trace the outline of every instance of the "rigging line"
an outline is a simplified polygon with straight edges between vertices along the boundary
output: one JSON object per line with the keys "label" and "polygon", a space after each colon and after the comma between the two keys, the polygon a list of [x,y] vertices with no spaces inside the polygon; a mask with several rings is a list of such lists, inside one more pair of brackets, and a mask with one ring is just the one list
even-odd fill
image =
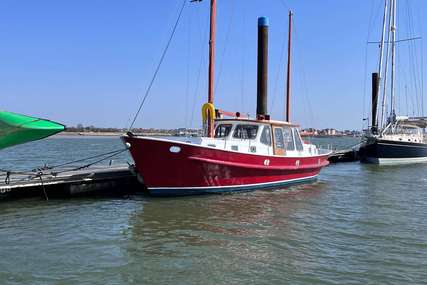
{"label": "rigging line", "polygon": [[118,154],[127,150],[127,148],[121,149],[120,149],[104,153],[81,159],[76,160],[60,164],[49,167],[49,169],[52,169],[62,167],[68,165],[70,165],[74,163],[81,162],[97,158],[108,155],[114,154]]}
{"label": "rigging line", "polygon": [[[403,91],[402,90],[403,82],[407,82],[409,81],[408,78],[410,78],[410,74],[408,77],[408,72],[407,72],[405,64],[402,63],[401,56],[397,56],[397,61],[398,63],[396,68],[399,75],[399,78],[403,78],[402,80],[398,81],[399,91],[399,92],[397,93],[402,94]],[[407,87],[406,83],[404,84],[406,93],[407,91]],[[402,104],[399,108],[399,110],[402,111],[403,109]],[[399,103],[401,103],[401,97],[403,96],[399,96]]]}
{"label": "rigging line", "polygon": [[[422,39],[420,44],[421,44],[420,50],[421,48],[421,62],[420,66],[421,70],[420,69],[421,79],[421,89],[422,109],[422,116],[424,116],[424,44],[424,40]],[[418,31],[419,30],[421,34],[422,35],[423,35],[424,29],[423,30],[424,25],[420,23],[422,23],[422,21],[420,21],[422,12],[419,8],[417,11],[417,17],[419,25]]]}
{"label": "rigging line", "polygon": [[411,107],[412,111],[412,116],[415,116],[414,109],[415,111],[414,96],[410,96],[412,108]]}
{"label": "rigging line", "polygon": [[299,47],[301,42],[299,35],[298,25],[295,22],[293,25],[293,29],[295,37],[295,50],[296,58],[297,62],[300,62],[301,69],[300,74],[300,84],[302,84],[302,89],[303,99],[307,103],[302,105],[307,105],[307,110],[309,114],[309,124],[310,124],[312,128],[314,124],[314,114],[311,103],[310,97],[310,93],[308,87],[306,74],[305,70],[305,64],[303,58],[301,55]]}
{"label": "rigging line", "polygon": [[235,11],[235,1],[230,1],[232,2],[231,6],[232,5],[229,22],[229,26],[228,24],[225,40],[225,42],[221,55],[221,59],[220,57],[218,72],[216,80],[215,89],[215,93],[217,93],[216,91],[218,88],[220,81],[222,73],[224,60],[228,45],[229,41],[230,33],[231,33],[231,29],[233,26]]}
{"label": "rigging line", "polygon": [[107,156],[95,161],[82,166],[77,167],[70,169],[59,171],[54,173],[56,174],[68,172],[79,170],[90,167],[91,166],[99,163],[115,156],[127,150],[127,149],[123,150],[119,151],[121,152],[114,153],[108,156]]}
{"label": "rigging line", "polygon": [[[275,83],[273,91],[273,97],[270,104],[270,109],[273,110],[275,106],[276,108],[275,100],[277,95],[279,78],[280,75],[282,70],[286,64],[284,60],[285,55],[286,51],[287,36],[286,35],[287,30],[286,25],[286,21],[283,27],[285,27],[285,31],[282,43],[280,55],[280,58],[278,62],[276,75],[275,79]],[[288,19],[285,16],[284,19]]]}
{"label": "rigging line", "polygon": [[[418,70],[417,65],[417,58],[416,60],[417,52],[415,43],[410,42],[412,43],[409,43],[409,62],[410,66],[409,66],[411,73],[412,71],[414,85],[415,89],[416,103],[417,108],[416,109],[417,115],[420,115],[419,97],[419,93],[417,71]],[[413,36],[414,32],[412,20],[412,15],[409,2],[408,0],[406,2],[407,17],[408,31],[409,36]]]}
{"label": "rigging line", "polygon": [[378,14],[382,6],[383,0],[379,0],[376,9],[374,9],[374,5],[375,1],[371,1],[371,6],[369,20],[368,26],[368,30],[367,39],[369,39],[373,30],[373,27],[375,23],[375,19],[377,19],[377,17],[373,17]]}
{"label": "rigging line", "polygon": [[[303,98],[305,99],[308,110],[309,116],[309,122],[312,127],[314,126],[315,118],[315,114],[314,114],[310,98],[310,93],[309,86],[305,69],[303,60],[302,59],[300,60],[301,64],[301,77],[303,86],[302,91],[303,89]],[[300,55],[298,58],[298,49],[296,48],[297,59],[302,57]]]}
{"label": "rigging line", "polygon": [[13,171],[4,169],[0,169],[0,172],[4,172],[5,174],[0,175],[1,176],[10,176],[12,174],[29,175],[33,175],[35,173],[32,171]]}
{"label": "rigging line", "polygon": [[[421,116],[423,112],[423,95],[421,89],[422,89],[421,84],[422,86],[421,80],[422,82],[422,71],[421,71],[419,62],[420,62],[419,54],[418,49],[416,43],[413,43],[414,55],[415,66],[413,67],[417,70],[414,70],[417,76],[415,79],[417,84],[417,93],[421,102],[420,101],[419,110],[419,116]],[[408,2],[408,10],[410,10],[411,14],[410,20],[411,24],[412,33],[415,34],[415,30],[413,21],[414,15],[413,10],[409,4]],[[421,49],[421,53],[422,55],[422,51]]]}
{"label": "rigging line", "polygon": [[[422,86],[421,80],[422,82],[422,72],[420,68],[419,61],[420,61],[418,49],[416,43],[412,43],[414,52],[413,54],[414,70],[414,74],[416,74],[416,77],[414,78],[416,85],[416,91],[420,101],[421,101],[418,107],[418,111],[419,115],[422,115],[423,111],[423,95],[421,89],[422,89],[421,84]],[[413,20],[413,11],[408,1],[408,9],[410,12],[410,18],[409,18],[411,25],[411,32],[414,36],[415,32]],[[421,54],[422,56],[422,52],[421,50]]]}
{"label": "rigging line", "polygon": [[184,124],[187,129],[188,127],[189,106],[190,86],[190,79],[191,51],[191,44],[192,46],[191,40],[191,36],[192,28],[191,30],[192,24],[192,16],[188,17],[188,30],[187,51],[187,60],[186,77],[185,98],[185,109]]}
{"label": "rigging line", "polygon": [[[409,37],[411,38],[402,39],[394,41],[394,43],[404,42],[409,41],[421,40],[423,38],[421,37]],[[378,44],[382,42],[374,41],[369,41],[366,43],[371,44]],[[383,43],[388,44],[393,43],[390,41],[388,41]]]}
{"label": "rigging line", "polygon": [[423,39],[421,42],[421,86],[422,110],[422,116],[424,116],[424,48]]}
{"label": "rigging line", "polygon": [[[419,107],[419,115],[422,116],[423,114],[423,107],[424,99],[423,101],[422,82],[423,78],[422,65],[422,52],[423,54],[422,48],[418,53],[419,47],[416,43],[413,43],[415,52],[415,59],[416,65],[417,71],[416,69],[417,75],[417,91],[421,101],[421,103]],[[413,20],[414,16],[412,12],[412,14],[411,20],[412,24],[412,31],[415,35],[415,30]]]}
{"label": "rigging line", "polygon": [[288,9],[289,11],[289,6],[287,1],[283,0],[280,1],[287,11]]}
{"label": "rigging line", "polygon": [[[414,91],[415,100],[418,106],[417,86],[416,88],[415,78],[415,75],[413,71],[412,58],[412,48],[411,43],[409,43],[408,48],[408,65],[410,76],[413,80],[411,83],[414,83]],[[408,36],[411,36],[411,27],[410,29],[411,24],[409,19],[410,15],[409,8],[408,4],[409,5],[408,1],[406,1],[406,15],[407,23],[406,21],[407,27],[407,31]]]}
{"label": "rigging line", "polygon": [[409,86],[405,85],[405,95],[406,111],[406,115],[409,116],[408,105],[408,87]]}
{"label": "rigging line", "polygon": [[[21,174],[28,175],[28,177],[23,178],[16,181],[14,179],[14,182],[20,182],[25,180],[29,180],[33,179],[38,178],[42,179],[42,176],[52,175],[55,176],[58,174],[63,173],[79,170],[86,168],[103,161],[113,157],[127,150],[128,149],[123,149],[113,152],[108,152],[112,155],[109,155],[98,160],[87,164],[82,166],[77,167],[70,169],[66,169],[55,172],[45,173],[42,171],[48,169],[44,169],[40,168],[31,172],[26,173],[24,172],[14,171],[16,172],[8,171],[10,177],[10,174]],[[62,166],[69,164],[70,163],[66,163],[61,165],[53,167],[49,167],[50,170],[57,167]],[[99,155],[95,156],[91,158],[100,157],[100,155]],[[80,162],[84,160],[79,160],[77,161],[73,161],[76,162]]]}
{"label": "rigging line", "polygon": [[[200,60],[198,70],[196,83],[194,92],[192,110],[190,118],[189,125],[191,126],[193,125],[193,121],[195,109],[196,99],[197,101],[197,95],[199,91],[200,81],[201,74],[203,65],[205,62],[205,56],[204,49],[205,45],[204,44],[207,40],[208,33],[207,32],[207,28],[209,24],[209,17],[206,17],[206,19],[205,26],[203,30],[204,31],[202,34],[202,30],[200,28],[201,25],[197,25],[199,26],[200,44],[201,48],[202,46],[202,51],[200,54]],[[200,12],[199,14],[199,24],[200,22]]]}
{"label": "rigging line", "polygon": [[241,83],[240,90],[240,96],[241,104],[240,108],[244,113],[245,109],[245,102],[244,98],[245,92],[245,74],[246,68],[245,70],[246,63],[245,59],[246,49],[246,39],[247,37],[245,28],[246,26],[246,12],[245,5],[243,5],[242,14],[243,14],[242,21],[242,36],[243,38],[241,42],[242,45],[241,50],[241,72],[240,85]]}
{"label": "rigging line", "polygon": [[[369,119],[369,111],[368,114],[366,112],[367,84],[367,80],[368,58],[368,44],[366,44],[365,49],[365,56],[363,78],[363,91],[362,110],[363,118],[368,117]],[[382,1],[379,1],[377,8],[374,13],[374,1],[371,1],[371,6],[369,20],[368,24],[367,39],[366,41],[369,41],[374,21],[374,14],[376,15],[378,12],[381,6]],[[364,128],[363,123],[364,125],[365,120],[362,120],[362,129]]]}
{"label": "rigging line", "polygon": [[[367,88],[367,70],[368,52],[368,45],[366,45],[365,48],[365,52],[364,69],[364,73],[363,79],[364,77],[363,87],[364,91],[363,92],[363,96],[362,111],[363,117],[366,117],[366,106]],[[363,128],[363,123],[364,121],[362,119],[362,130]]]}
{"label": "rigging line", "polygon": [[41,184],[45,199],[47,201],[49,200],[45,187],[42,176],[44,175],[41,173],[39,173],[39,177]]}
{"label": "rigging line", "polygon": [[156,68],[152,78],[149,84],[142,101],[138,109],[128,130],[129,131],[131,131],[136,120],[149,94],[153,84],[156,78],[162,64],[168,50],[174,36],[180,20],[187,1],[188,0],[183,0],[182,6],[181,7],[176,21],[173,28],[170,36],[164,50],[163,51],[159,62]]}
{"label": "rigging line", "polygon": [[372,30],[373,32],[373,27],[376,26],[376,19],[380,19],[382,17],[380,16],[376,16],[381,13],[379,12],[381,11],[383,6],[384,0],[380,0],[378,3],[378,5],[375,10],[374,7],[374,1],[371,1],[372,6],[371,4],[370,20],[368,25],[368,29],[367,40],[368,41],[371,35]]}

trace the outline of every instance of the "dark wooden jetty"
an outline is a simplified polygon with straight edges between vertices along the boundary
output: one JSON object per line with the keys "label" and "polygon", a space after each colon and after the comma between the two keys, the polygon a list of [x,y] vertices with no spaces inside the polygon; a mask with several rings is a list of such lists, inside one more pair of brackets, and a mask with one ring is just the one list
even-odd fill
{"label": "dark wooden jetty", "polygon": [[358,149],[354,148],[350,148],[352,149],[340,150],[334,151],[329,157],[328,159],[330,163],[350,162],[358,161],[360,160],[359,156],[359,152]]}
{"label": "dark wooden jetty", "polygon": [[8,183],[4,182],[0,182],[0,200],[28,197],[34,197],[38,196],[47,199],[53,197],[68,197],[97,195],[101,196],[124,195],[133,194],[142,189],[141,185],[138,181],[132,166],[126,165],[117,165],[119,166],[97,167],[93,167],[81,170],[75,170],[58,174],[52,173],[41,173],[32,175],[20,174],[11,175]]}

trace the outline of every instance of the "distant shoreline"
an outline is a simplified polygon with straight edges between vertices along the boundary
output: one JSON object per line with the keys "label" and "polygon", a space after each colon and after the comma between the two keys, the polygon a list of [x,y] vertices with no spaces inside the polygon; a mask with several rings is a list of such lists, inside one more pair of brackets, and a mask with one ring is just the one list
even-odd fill
{"label": "distant shoreline", "polygon": [[[124,132],[101,132],[103,131],[97,132],[79,132],[69,131],[65,131],[56,135],[59,136],[97,136],[101,137],[104,136],[117,137],[121,136],[125,134]],[[340,135],[317,135],[313,136],[302,136],[302,137],[323,138],[344,137],[359,137],[361,136]],[[136,135],[147,136],[164,136],[169,137],[174,135],[171,134],[170,134],[158,132],[156,133],[140,133]]]}
{"label": "distant shoreline", "polygon": [[[57,134],[59,136],[118,136],[116,137],[121,136],[125,134],[124,132],[79,132],[69,131],[65,131]],[[148,136],[171,136],[170,134],[160,133],[143,133],[137,135]]]}
{"label": "distant shoreline", "polygon": [[331,138],[340,137],[344,137],[359,138],[363,136],[359,135],[358,136],[352,135],[343,135],[339,134],[341,135],[301,135],[302,138],[306,137],[317,138]]}

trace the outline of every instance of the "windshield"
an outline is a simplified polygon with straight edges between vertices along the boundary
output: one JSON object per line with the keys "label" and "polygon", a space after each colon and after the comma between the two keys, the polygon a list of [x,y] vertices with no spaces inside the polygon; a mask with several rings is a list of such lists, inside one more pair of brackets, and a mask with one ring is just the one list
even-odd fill
{"label": "windshield", "polygon": [[231,130],[232,126],[231,124],[222,124],[218,126],[215,131],[215,138],[223,138],[228,136]]}
{"label": "windshield", "polygon": [[258,126],[254,125],[237,125],[235,128],[233,135],[233,138],[244,139],[255,139],[257,135],[258,130]]}

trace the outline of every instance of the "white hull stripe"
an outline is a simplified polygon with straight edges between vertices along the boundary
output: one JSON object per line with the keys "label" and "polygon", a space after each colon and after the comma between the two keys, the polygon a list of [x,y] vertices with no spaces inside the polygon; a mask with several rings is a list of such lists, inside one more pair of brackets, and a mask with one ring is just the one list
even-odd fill
{"label": "white hull stripe", "polygon": [[427,145],[420,145],[418,142],[418,145],[402,144],[397,144],[400,142],[398,142],[395,144],[390,143],[378,142],[379,145],[385,145],[399,147],[410,147],[423,148],[427,148]]}
{"label": "white hull stripe", "polygon": [[418,163],[427,162],[427,157],[423,157],[405,158],[377,158],[367,157],[367,161],[371,163],[380,164],[401,164]]}
{"label": "white hull stripe", "polygon": [[317,173],[316,175],[299,178],[293,179],[284,180],[273,182],[262,183],[250,184],[235,185],[219,186],[213,186],[191,187],[147,187],[148,190],[158,190],[162,189],[166,190],[171,189],[184,190],[213,189],[220,189],[235,188],[233,189],[252,187],[261,187],[278,185],[287,183],[291,183],[300,181],[309,180],[316,178],[318,175]]}

